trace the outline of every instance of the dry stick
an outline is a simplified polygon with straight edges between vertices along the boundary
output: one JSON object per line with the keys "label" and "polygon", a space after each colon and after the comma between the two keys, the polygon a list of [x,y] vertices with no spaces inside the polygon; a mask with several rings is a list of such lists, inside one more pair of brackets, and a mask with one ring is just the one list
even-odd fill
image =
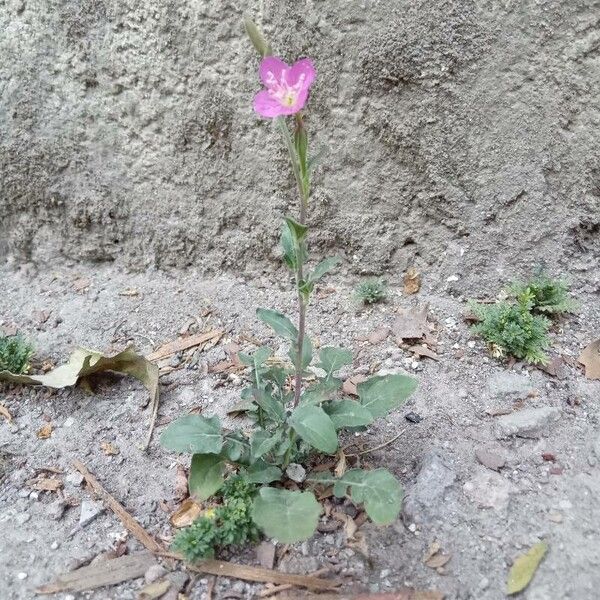
{"label": "dry stick", "polygon": [[152,412],[150,424],[145,443],[143,447],[143,451],[147,451],[150,445],[156,422],[158,414],[159,404],[159,390],[158,385],[152,400]]}
{"label": "dry stick", "polygon": [[[334,590],[342,583],[336,580],[319,578],[315,576],[283,573],[279,571],[223,561],[206,559],[191,565],[186,562],[186,567],[191,571],[219,576],[235,578],[243,580],[265,583],[288,584],[313,590]],[[181,560],[185,560],[182,555],[169,552],[158,552],[160,556]]]}
{"label": "dry stick", "polygon": [[[394,442],[397,439],[406,432],[407,428],[403,428],[399,433],[389,440],[377,446],[357,453],[347,454],[343,451],[346,457],[355,457],[370,453],[383,448]],[[345,447],[347,448],[352,446],[356,444],[351,444]]]}
{"label": "dry stick", "polygon": [[149,550],[155,553],[162,553],[164,549],[126,510],[112,495],[108,493],[100,483],[91,473],[84,464],[77,460],[73,462],[74,467],[82,474],[86,481],[94,491],[109,507],[119,518],[127,529],[131,533]]}
{"label": "dry stick", "polygon": [[[274,594],[292,589],[294,586],[291,584],[283,584],[281,585],[267,588],[258,593],[258,597],[262,598],[264,597],[268,597]],[[318,570],[311,573],[311,576],[316,576],[324,574],[331,571],[327,568],[323,568]]]}

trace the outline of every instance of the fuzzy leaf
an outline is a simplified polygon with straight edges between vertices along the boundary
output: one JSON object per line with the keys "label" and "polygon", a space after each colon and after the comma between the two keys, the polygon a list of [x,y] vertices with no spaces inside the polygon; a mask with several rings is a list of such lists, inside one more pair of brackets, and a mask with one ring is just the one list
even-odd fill
{"label": "fuzzy leaf", "polygon": [[336,431],[333,423],[325,411],[320,407],[308,404],[301,404],[292,413],[288,421],[293,428],[303,440],[315,448],[325,453],[334,454],[338,447],[338,440]]}
{"label": "fuzzy leaf", "polygon": [[223,458],[219,455],[213,454],[194,454],[192,458],[188,484],[190,494],[198,501],[202,501],[206,500],[214,494],[222,485],[224,481],[223,472],[225,465]]}
{"label": "fuzzy leaf", "polygon": [[186,415],[169,424],[161,436],[160,441],[165,448],[179,452],[186,452],[204,454],[220,454],[223,444],[223,440],[219,418],[215,416],[208,418],[198,415]]}
{"label": "fuzzy leaf", "polygon": [[350,399],[344,399],[342,400],[336,400],[326,403],[323,407],[325,411],[331,419],[336,429],[341,429],[345,427],[358,427],[370,424],[374,419],[370,412],[358,402]]}
{"label": "fuzzy leaf", "polygon": [[417,381],[413,378],[404,375],[394,374],[395,375],[377,376],[373,377],[359,384],[357,387],[360,402],[371,414],[375,418],[385,416],[388,412],[401,406],[406,400],[417,388]]}
{"label": "fuzzy leaf", "polygon": [[257,314],[258,318],[267,324],[279,335],[292,341],[296,341],[298,336],[298,332],[296,328],[286,316],[277,311],[269,309],[257,309]]}
{"label": "fuzzy leaf", "polygon": [[312,272],[308,275],[308,281],[314,284],[316,282],[328,272],[336,266],[341,262],[341,257],[333,257],[327,258],[317,264]]}
{"label": "fuzzy leaf", "polygon": [[240,360],[243,364],[252,368],[256,369],[262,366],[266,361],[273,353],[271,349],[265,346],[258,348],[254,353],[250,355],[243,353],[238,353]]}
{"label": "fuzzy leaf", "polygon": [[267,484],[281,479],[282,472],[277,466],[269,464],[262,460],[258,460],[249,467],[243,474],[244,479],[249,483],[262,484]]}
{"label": "fuzzy leaf", "polygon": [[[301,367],[304,369],[309,366],[312,360],[313,354],[313,348],[312,343],[309,337],[305,336],[303,339],[303,347]],[[293,364],[297,363],[296,362],[296,345],[293,345],[288,354]]]}
{"label": "fuzzy leaf", "polygon": [[268,487],[263,487],[254,501],[252,516],[255,523],[269,536],[274,538],[283,543],[292,543],[309,539],[315,532],[321,510],[320,506],[312,493],[285,490]]}
{"label": "fuzzy leaf", "polygon": [[319,354],[320,362],[318,366],[327,372],[327,377],[330,377],[335,371],[339,370],[342,366],[352,364],[353,356],[350,350],[342,348],[329,347],[325,347],[320,350]]}
{"label": "fuzzy leaf", "polygon": [[507,595],[515,594],[526,588],[532,579],[540,563],[548,549],[548,545],[544,542],[539,542],[531,547],[525,554],[519,556],[514,562],[510,570],[507,582]]}
{"label": "fuzzy leaf", "polygon": [[250,460],[250,443],[244,434],[240,431],[235,431],[225,435],[222,451],[222,455],[228,460],[235,463],[244,464],[248,464]]}
{"label": "fuzzy leaf", "polygon": [[251,440],[251,450],[253,459],[257,459],[268,453],[270,451],[281,441],[281,432],[279,431],[272,433],[262,429],[258,429],[253,433]]}

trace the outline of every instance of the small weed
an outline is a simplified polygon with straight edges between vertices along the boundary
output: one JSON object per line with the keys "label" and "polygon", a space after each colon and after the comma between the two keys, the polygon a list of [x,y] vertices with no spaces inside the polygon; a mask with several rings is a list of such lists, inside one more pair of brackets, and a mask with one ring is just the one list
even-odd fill
{"label": "small weed", "polygon": [[546,317],[532,313],[530,305],[527,301],[523,300],[517,303],[512,303],[505,301],[490,305],[484,305],[471,302],[470,309],[481,320],[471,328],[484,339],[490,345],[492,356],[501,357],[508,355],[535,364],[539,363],[544,364],[548,363],[548,358],[544,351],[549,347],[550,343],[548,333],[550,322]]}
{"label": "small weed", "polygon": [[250,513],[253,500],[257,487],[244,481],[241,477],[232,477],[227,480],[217,495],[222,499],[222,503],[213,509],[209,509],[206,514],[198,519],[190,526],[178,533],[173,542],[172,548],[184,555],[189,562],[194,562],[202,559],[214,557],[216,552],[225,547],[233,545],[238,546],[257,541],[259,537],[259,531],[252,519]]}
{"label": "small weed", "polygon": [[372,279],[359,284],[356,289],[356,296],[361,303],[368,305],[378,303],[384,301],[387,296],[387,282],[384,280],[376,279]]}
{"label": "small weed", "polygon": [[521,282],[516,282],[511,285],[508,290],[511,295],[515,297],[518,303],[523,304],[528,304],[533,311],[552,315],[573,312],[577,309],[577,304],[570,296],[568,286],[564,281],[552,278],[542,273],[541,272],[525,283]]}
{"label": "small weed", "polygon": [[30,369],[29,361],[33,353],[33,347],[19,335],[14,336],[0,336],[0,371],[8,371],[15,374],[20,374],[25,373]]}

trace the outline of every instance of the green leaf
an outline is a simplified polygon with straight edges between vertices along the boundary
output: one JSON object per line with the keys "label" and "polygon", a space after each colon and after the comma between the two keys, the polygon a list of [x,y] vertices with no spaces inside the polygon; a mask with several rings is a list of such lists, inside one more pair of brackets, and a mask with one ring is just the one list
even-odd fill
{"label": "green leaf", "polygon": [[225,465],[223,458],[219,455],[213,454],[193,454],[188,483],[190,493],[196,500],[201,501],[207,500],[211,496],[220,488],[224,481],[223,472]]}
{"label": "green leaf", "polygon": [[302,125],[296,127],[294,134],[294,139],[295,147],[298,158],[301,173],[305,176],[307,172],[307,156],[308,138],[306,130]]}
{"label": "green leaf", "polygon": [[244,479],[249,483],[262,484],[267,484],[281,479],[282,472],[277,466],[269,464],[262,460],[258,460],[249,467],[243,474]]}
{"label": "green leaf", "polygon": [[[313,348],[312,343],[309,337],[305,335],[303,339],[303,350],[301,358],[301,368],[304,369],[309,366],[312,360],[313,356]],[[297,348],[296,343],[290,350],[288,355],[295,366],[297,355],[296,357]]]}
{"label": "green leaf", "polygon": [[269,347],[265,346],[259,348],[251,355],[246,354],[240,352],[238,355],[241,362],[247,366],[251,367],[255,369],[263,365],[270,356],[272,356],[273,352]]}
{"label": "green leaf", "polygon": [[306,237],[308,230],[307,226],[297,222],[293,218],[289,217],[285,217],[285,221],[289,228],[294,240],[298,242],[302,242]]}
{"label": "green leaf", "polygon": [[373,522],[379,525],[386,525],[392,523],[397,517],[401,508],[403,496],[403,490],[396,478],[387,469],[378,469],[371,471],[366,471],[359,469],[351,469],[340,478],[336,478],[326,473],[320,473],[307,479],[322,485],[334,485],[334,496],[339,497],[346,496],[349,487],[353,502],[364,504],[365,510]]}
{"label": "green leaf", "polygon": [[253,502],[252,517],[255,523],[270,537],[274,538],[283,543],[292,543],[309,539],[315,532],[321,510],[320,506],[312,493],[285,490],[268,487],[263,487]]}
{"label": "green leaf", "polygon": [[270,419],[277,423],[283,422],[285,418],[285,412],[283,404],[275,398],[269,390],[265,389],[254,389],[254,401],[267,415]]}
{"label": "green leaf", "polygon": [[339,378],[332,377],[321,379],[315,384],[305,390],[301,397],[300,404],[319,404],[329,399],[331,395],[331,393],[337,390],[342,386],[342,382]]}
{"label": "green leaf", "polygon": [[296,270],[298,265],[297,251],[294,242],[293,236],[286,222],[284,223],[281,235],[280,241],[283,251],[283,259],[287,266],[292,270]]}
{"label": "green leaf", "polygon": [[345,399],[341,400],[336,400],[329,402],[322,407],[331,419],[336,429],[341,429],[345,427],[357,427],[369,425],[374,419],[370,412],[358,402],[350,399]]}
{"label": "green leaf", "polygon": [[417,388],[417,381],[413,378],[398,374],[393,375],[379,376],[373,377],[364,382],[360,383],[357,387],[360,402],[371,414],[375,418],[381,417],[385,415],[390,411],[397,408],[403,404],[406,400]]}
{"label": "green leaf", "polygon": [[308,404],[300,404],[293,412],[288,420],[289,423],[300,437],[306,442],[318,450],[330,454],[335,453],[338,447],[338,440],[336,431],[333,423],[327,414],[322,408]]}
{"label": "green leaf", "polygon": [[352,364],[353,359],[352,352],[347,349],[331,347],[323,347],[319,353],[321,363],[317,366],[323,369],[327,372],[327,377],[329,377],[336,371],[345,365]]}
{"label": "green leaf", "polygon": [[161,436],[160,441],[165,448],[179,452],[189,452],[195,454],[220,454],[223,444],[223,440],[219,418],[215,416],[208,418],[198,415],[186,415],[169,424]]}
{"label": "green leaf", "polygon": [[268,43],[264,39],[256,25],[249,17],[245,16],[244,21],[245,30],[253,45],[261,57],[263,57],[271,55],[271,49]]}
{"label": "green leaf", "polygon": [[244,434],[240,431],[235,431],[227,434],[224,438],[224,442],[222,451],[222,455],[229,461],[240,464],[248,464],[250,461],[250,443]]}
{"label": "green leaf", "polygon": [[279,431],[272,433],[266,430],[258,429],[253,433],[251,440],[251,450],[253,459],[257,459],[268,453],[270,451],[281,441],[281,432]]}
{"label": "green leaf", "polygon": [[316,282],[328,272],[341,262],[341,258],[337,257],[331,257],[325,259],[317,264],[312,272],[308,275],[308,281],[314,284]]}
{"label": "green leaf", "polygon": [[510,570],[507,582],[507,589],[506,593],[509,595],[515,594],[526,588],[532,579],[541,561],[545,555],[548,549],[548,545],[544,542],[539,542],[531,547],[526,553],[519,556],[514,562]]}
{"label": "green leaf", "polygon": [[277,311],[269,309],[257,309],[257,317],[268,325],[279,335],[294,342],[298,336],[298,332],[296,328],[286,316]]}

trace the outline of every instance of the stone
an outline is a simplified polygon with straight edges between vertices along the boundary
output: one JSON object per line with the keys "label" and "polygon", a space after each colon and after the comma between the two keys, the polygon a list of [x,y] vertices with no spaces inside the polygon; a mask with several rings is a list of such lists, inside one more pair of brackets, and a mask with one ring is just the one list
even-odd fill
{"label": "stone", "polygon": [[83,475],[77,471],[73,471],[68,474],[65,479],[66,483],[71,485],[75,487],[79,487],[83,484],[84,479]]}
{"label": "stone", "polygon": [[295,463],[291,463],[286,469],[286,473],[291,480],[301,484],[305,480],[306,476],[306,471],[302,465]]}
{"label": "stone", "polygon": [[26,523],[31,519],[31,515],[28,513],[20,513],[15,516],[15,520],[16,524],[20,526],[25,524]]}
{"label": "stone", "polygon": [[48,515],[51,519],[56,521],[60,520],[63,516],[67,507],[67,503],[61,499],[57,499],[51,503],[48,507]]}
{"label": "stone", "polygon": [[105,510],[103,504],[100,502],[96,502],[88,500],[84,500],[81,504],[81,510],[79,522],[80,527],[85,527]]}
{"label": "stone", "polygon": [[478,448],[475,452],[476,457],[479,462],[486,467],[492,470],[498,471],[505,466],[506,462],[506,458],[500,453],[490,449],[486,448]]}
{"label": "stone", "polygon": [[263,568],[272,569],[275,563],[275,553],[276,547],[273,543],[266,541],[262,541],[256,548],[256,553],[257,559],[259,563]]}
{"label": "stone", "polygon": [[463,484],[463,490],[466,496],[481,507],[486,508],[492,508],[496,510],[502,510],[507,508],[510,500],[510,494],[514,492],[514,486],[507,479],[496,473],[488,470],[480,469],[474,477]]}
{"label": "stone", "polygon": [[534,387],[529,377],[527,376],[509,372],[501,372],[493,375],[488,378],[487,383],[488,389],[491,395],[501,399],[516,399],[525,397]]}
{"label": "stone", "polygon": [[456,473],[444,460],[438,451],[432,451],[424,457],[419,473],[413,486],[408,488],[406,497],[403,506],[403,515],[405,522],[414,523],[421,523],[438,514],[443,505],[447,493],[452,488],[456,478]]}
{"label": "stone", "polygon": [[561,418],[561,409],[554,407],[535,408],[525,409],[498,417],[496,424],[496,435],[497,439],[502,439],[514,436],[532,438],[539,438],[547,427]]}
{"label": "stone", "polygon": [[144,575],[144,579],[146,584],[152,583],[156,581],[165,575],[166,575],[167,571],[162,565],[158,564],[152,564],[146,571]]}

